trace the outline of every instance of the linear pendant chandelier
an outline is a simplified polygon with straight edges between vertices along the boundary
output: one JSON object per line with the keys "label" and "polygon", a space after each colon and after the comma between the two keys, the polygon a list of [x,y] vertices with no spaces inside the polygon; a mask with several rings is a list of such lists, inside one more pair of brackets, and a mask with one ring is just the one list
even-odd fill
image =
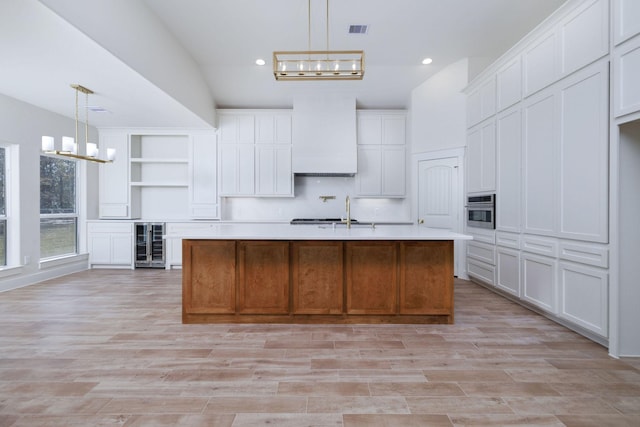
{"label": "linear pendant chandelier", "polygon": [[273,68],[275,80],[282,81],[337,80],[362,80],[364,76],[364,52],[360,50],[329,50],[329,1],[326,0],[326,50],[316,51],[311,51],[311,0],[308,0],[308,51],[273,51]]}
{"label": "linear pendant chandelier", "polygon": [[[71,87],[76,91],[75,96],[75,139],[67,136],[62,136],[62,145],[60,150],[55,148],[55,139],[51,136],[42,136],[42,150],[44,154],[54,155],[100,163],[112,163],[115,159],[115,149],[111,148],[106,148],[106,159],[100,158],[97,144],[88,142],[88,130],[89,126],[88,121],[88,100],[89,94],[95,93],[91,90],[78,84],[72,84]],[[79,115],[78,100],[80,91],[85,94],[85,134],[84,153],[78,151],[79,142],[78,141]]]}

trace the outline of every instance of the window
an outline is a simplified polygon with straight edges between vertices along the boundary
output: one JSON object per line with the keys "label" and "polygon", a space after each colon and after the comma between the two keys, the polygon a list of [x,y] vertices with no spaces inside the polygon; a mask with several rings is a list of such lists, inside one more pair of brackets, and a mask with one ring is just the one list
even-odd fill
{"label": "window", "polygon": [[7,266],[7,225],[6,196],[6,149],[0,146],[0,266]]}
{"label": "window", "polygon": [[40,156],[40,257],[43,259],[75,254],[78,250],[77,225],[78,221],[76,189],[77,178],[75,161],[44,156]]}

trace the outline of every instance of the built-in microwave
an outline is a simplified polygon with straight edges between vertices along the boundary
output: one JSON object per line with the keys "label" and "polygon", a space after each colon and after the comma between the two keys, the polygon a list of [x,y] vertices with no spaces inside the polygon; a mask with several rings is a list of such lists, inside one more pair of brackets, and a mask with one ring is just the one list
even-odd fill
{"label": "built-in microwave", "polygon": [[495,194],[485,194],[481,195],[476,195],[468,196],[467,201],[467,227],[474,227],[490,229],[495,229]]}

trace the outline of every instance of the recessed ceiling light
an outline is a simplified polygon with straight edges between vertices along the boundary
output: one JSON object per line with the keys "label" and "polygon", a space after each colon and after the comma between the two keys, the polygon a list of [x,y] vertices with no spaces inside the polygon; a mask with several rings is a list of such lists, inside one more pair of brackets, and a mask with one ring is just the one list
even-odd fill
{"label": "recessed ceiling light", "polygon": [[266,64],[266,61],[263,59],[258,59],[255,61],[256,65],[262,66]]}
{"label": "recessed ceiling light", "polygon": [[425,65],[431,64],[434,61],[430,58],[426,58],[422,60],[422,64]]}

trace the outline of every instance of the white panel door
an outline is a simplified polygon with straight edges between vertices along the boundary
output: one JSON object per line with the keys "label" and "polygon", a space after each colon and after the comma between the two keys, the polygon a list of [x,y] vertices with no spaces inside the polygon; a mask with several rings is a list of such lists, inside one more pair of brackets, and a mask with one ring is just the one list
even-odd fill
{"label": "white panel door", "polygon": [[116,149],[116,157],[113,163],[101,164],[99,168],[99,214],[101,219],[110,218],[128,218],[131,214],[129,198],[129,136],[127,131],[101,131],[99,136],[101,149],[112,148]]}
{"label": "white panel door", "polygon": [[597,269],[564,262],[559,264],[560,272],[560,306],[559,315],[603,337],[608,337],[608,275],[605,270]]}
{"label": "white panel door", "polygon": [[527,48],[523,54],[524,80],[524,95],[529,96],[554,82],[558,77],[556,62],[556,51],[555,32],[552,31],[536,39],[534,43]]}
{"label": "white panel door", "polygon": [[558,115],[555,106],[555,96],[551,93],[544,93],[526,103],[523,113],[524,122],[523,159],[523,180],[524,200],[523,223],[525,231],[536,234],[555,235],[556,231],[557,193],[557,157],[558,157],[556,124]]}
{"label": "white panel door", "polygon": [[522,135],[521,110],[517,107],[497,117],[497,168],[496,229],[506,231],[519,232],[521,224],[521,155]]}
{"label": "white panel door", "polygon": [[640,36],[637,36],[615,50],[614,54],[613,69],[614,97],[614,114],[616,117],[640,111]]}
{"label": "white panel door", "polygon": [[520,252],[516,250],[504,248],[497,246],[497,276],[496,287],[497,287],[515,296],[520,297]]}
{"label": "white panel door", "polygon": [[381,183],[383,196],[405,196],[406,166],[405,145],[397,145],[393,146],[382,146],[382,172]]}
{"label": "white panel door", "polygon": [[189,196],[191,218],[213,218],[217,217],[217,161],[216,136],[212,133],[207,134],[193,134],[191,142],[190,177]]}
{"label": "white panel door", "polygon": [[609,47],[609,2],[605,0],[593,0],[579,7],[568,16],[559,26],[559,32],[561,51],[561,75],[567,75],[589,64],[608,53]]}
{"label": "white panel door", "polygon": [[522,97],[522,70],[520,56],[506,65],[497,72],[497,110],[501,111],[520,101]]}
{"label": "white panel door", "polygon": [[617,45],[637,34],[640,34],[640,2],[637,0],[613,0],[614,28],[614,43]]}
{"label": "white panel door", "polygon": [[608,242],[608,185],[609,167],[608,154],[609,150],[608,137],[608,61],[602,61],[569,77],[560,90],[560,208],[559,235],[568,238],[604,243]]}
{"label": "white panel door", "polygon": [[523,281],[523,299],[549,312],[556,313],[556,278],[557,262],[555,259],[533,255],[526,253],[522,253],[521,258]]}
{"label": "white panel door", "polygon": [[455,199],[458,189],[458,158],[441,159],[420,161],[418,167],[419,211],[418,209],[419,220],[427,227],[456,230],[460,213],[460,203]]}

